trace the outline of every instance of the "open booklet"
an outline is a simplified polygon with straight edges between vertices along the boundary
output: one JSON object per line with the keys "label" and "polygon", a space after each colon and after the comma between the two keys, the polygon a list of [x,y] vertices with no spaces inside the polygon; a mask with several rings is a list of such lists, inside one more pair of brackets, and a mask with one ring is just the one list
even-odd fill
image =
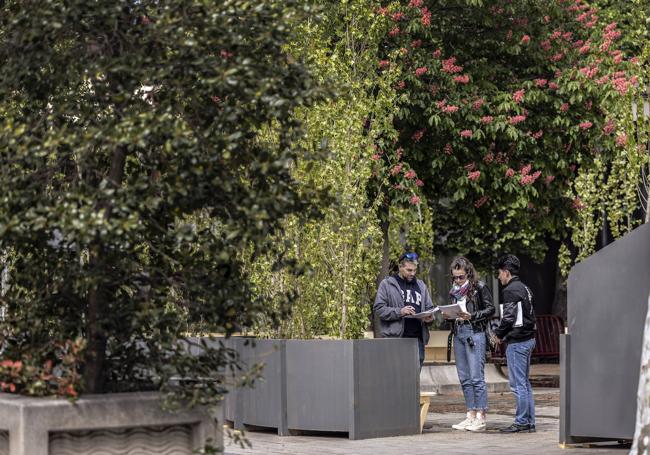
{"label": "open booklet", "polygon": [[447,305],[441,305],[435,308],[438,311],[444,312],[445,318],[450,319],[455,319],[460,317],[460,313],[464,311],[463,307],[458,303]]}
{"label": "open booklet", "polygon": [[409,315],[403,316],[406,318],[413,318],[422,319],[439,311],[438,308],[434,308],[429,310],[411,315]]}

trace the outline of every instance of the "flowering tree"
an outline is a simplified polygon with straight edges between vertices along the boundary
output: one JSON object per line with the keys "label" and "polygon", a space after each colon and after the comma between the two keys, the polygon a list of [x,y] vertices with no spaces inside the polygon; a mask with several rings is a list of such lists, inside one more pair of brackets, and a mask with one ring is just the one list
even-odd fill
{"label": "flowering tree", "polygon": [[486,264],[492,254],[506,249],[528,253],[540,258],[545,249],[545,236],[563,234],[566,220],[584,207],[579,197],[568,197],[578,169],[592,167],[595,157],[608,162],[612,150],[625,144],[623,129],[610,112],[611,102],[625,95],[637,81],[628,71],[633,64],[615,45],[621,34],[614,22],[601,26],[597,10],[580,0],[547,2],[471,1],[428,2],[424,0],[391,3],[377,11],[394,23],[386,38],[385,56],[377,65],[385,70],[398,66],[403,77],[395,84],[400,93],[396,126],[399,132],[398,144],[404,157],[424,182],[423,191],[432,207],[436,248],[475,254]]}

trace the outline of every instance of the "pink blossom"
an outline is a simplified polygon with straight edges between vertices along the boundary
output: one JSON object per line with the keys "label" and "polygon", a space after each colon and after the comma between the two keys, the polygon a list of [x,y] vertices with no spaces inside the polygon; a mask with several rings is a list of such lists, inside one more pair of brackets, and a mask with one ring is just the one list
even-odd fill
{"label": "pink blossom", "polygon": [[561,60],[564,56],[565,55],[562,52],[555,54],[548,59],[552,62],[557,62]]}
{"label": "pink blossom", "polygon": [[420,8],[422,4],[422,0],[410,0],[409,4],[408,5],[409,8]]}
{"label": "pink blossom", "polygon": [[531,134],[531,136],[535,139],[540,139],[543,135],[543,130],[540,130],[536,132]]}
{"label": "pink blossom", "polygon": [[221,50],[220,52],[220,56],[223,58],[227,59],[232,57],[234,55],[233,53],[226,50]]}
{"label": "pink blossom", "polygon": [[376,161],[380,159],[381,155],[379,154],[373,154],[371,157],[372,160]]}
{"label": "pink blossom", "polygon": [[417,179],[415,183],[416,183],[416,186],[421,187],[425,184],[424,183],[422,180],[418,179]]}
{"label": "pink blossom", "polygon": [[494,160],[494,154],[491,152],[490,152],[484,156],[483,161],[488,164],[492,163]]}
{"label": "pink blossom", "polygon": [[523,35],[521,39],[521,43],[524,44],[528,44],[530,41],[530,36],[528,35]]}
{"label": "pink blossom", "polygon": [[577,211],[580,211],[584,209],[585,207],[585,205],[584,205],[579,197],[575,197],[572,203],[572,208]]}
{"label": "pink blossom", "polygon": [[548,185],[555,180],[555,176],[553,175],[547,175],[545,179],[545,183],[548,187]]}
{"label": "pink blossom", "polygon": [[584,121],[579,124],[579,127],[584,130],[589,129],[593,126],[593,123],[589,121]]}
{"label": "pink blossom", "polygon": [[543,18],[544,23],[549,23],[550,21],[550,16],[546,15]]}
{"label": "pink blossom", "polygon": [[422,129],[417,131],[412,135],[412,140],[415,142],[419,142],[422,138],[426,131],[426,127]]}
{"label": "pink blossom", "polygon": [[508,168],[505,173],[505,176],[508,177],[513,177],[515,174],[515,170],[511,168]]}
{"label": "pink blossom", "polygon": [[420,67],[415,70],[415,73],[418,78],[419,77],[423,75],[428,71],[427,67]]}
{"label": "pink blossom", "polygon": [[388,8],[384,7],[380,7],[377,9],[377,13],[382,16],[387,16],[388,14]]}
{"label": "pink blossom", "polygon": [[390,170],[391,175],[395,175],[399,174],[404,164],[400,163],[396,165]]}
{"label": "pink blossom", "polygon": [[532,165],[531,164],[527,164],[529,165],[524,166],[520,169],[520,173],[523,177],[524,176],[528,175],[531,169],[532,169]]}
{"label": "pink blossom", "polygon": [[424,7],[420,9],[421,15],[422,13],[421,23],[423,26],[428,27],[431,25],[431,12],[425,7]]}
{"label": "pink blossom", "polygon": [[534,81],[536,86],[541,88],[547,85],[547,80],[545,79],[535,79],[535,81]]}
{"label": "pink blossom", "polygon": [[453,79],[455,82],[463,84],[468,84],[469,82],[469,76],[467,75],[458,75],[460,76],[455,76]]}
{"label": "pink blossom", "polygon": [[517,115],[515,116],[510,116],[508,120],[511,125],[515,125],[522,122],[526,120],[527,117],[524,115]]}
{"label": "pink blossom", "polygon": [[412,205],[416,205],[420,204],[420,198],[418,196],[414,195],[409,200],[409,201]]}
{"label": "pink blossom", "polygon": [[391,63],[387,60],[380,60],[378,64],[379,67],[381,68],[385,68],[389,66],[390,64]]}
{"label": "pink blossom", "polygon": [[449,143],[447,143],[444,147],[444,153],[447,155],[451,155],[453,151],[452,145]]}
{"label": "pink blossom", "polygon": [[451,74],[458,73],[462,71],[463,67],[455,64],[456,62],[456,57],[452,57],[450,58],[442,61],[442,71]]}
{"label": "pink blossom", "polygon": [[569,104],[567,103],[563,103],[560,107],[560,111],[566,113],[569,109]]}
{"label": "pink blossom", "polygon": [[507,34],[506,35],[506,40],[510,41],[511,40],[513,35],[513,31],[512,30],[508,30]]}
{"label": "pink blossom", "polygon": [[487,195],[485,195],[483,196],[477,200],[476,200],[474,204],[475,208],[479,208],[486,203],[489,198]]}
{"label": "pink blossom", "polygon": [[614,131],[616,127],[616,125],[613,119],[608,119],[603,127],[603,133],[607,135],[611,135]]}
{"label": "pink blossom", "polygon": [[476,166],[476,164],[475,162],[471,162],[464,166],[464,170],[465,168],[468,172],[474,170]]}
{"label": "pink blossom", "polygon": [[394,37],[400,34],[400,29],[399,27],[395,27],[387,34],[391,37]]}
{"label": "pink blossom", "polygon": [[441,56],[442,52],[440,48],[437,48],[432,54],[433,58],[439,58]]}
{"label": "pink blossom", "polygon": [[550,51],[552,47],[551,43],[549,40],[545,40],[540,43],[540,47],[544,50],[546,51]]}
{"label": "pink blossom", "polygon": [[406,179],[413,179],[416,177],[416,173],[414,170],[410,169],[404,175]]}
{"label": "pink blossom", "polygon": [[478,171],[469,172],[468,174],[468,178],[470,181],[474,181],[478,180],[481,174],[481,172],[477,170]]}
{"label": "pink blossom", "polygon": [[639,58],[637,57],[632,57],[631,59],[630,57],[630,62],[634,64],[638,64],[639,62]]}
{"label": "pink blossom", "polygon": [[627,135],[624,133],[619,133],[616,138],[616,143],[617,145],[622,147],[626,145],[627,143]]}
{"label": "pink blossom", "polygon": [[553,90],[557,90],[559,88],[558,84],[554,82],[550,82],[548,85],[549,89]]}
{"label": "pink blossom", "polygon": [[517,91],[513,93],[513,98],[516,103],[521,103],[523,100],[525,94],[525,90],[523,89]]}
{"label": "pink blossom", "polygon": [[396,83],[396,88],[400,89],[404,89],[406,85],[405,81],[401,80]]}
{"label": "pink blossom", "polygon": [[391,19],[396,22],[406,19],[406,17],[404,13],[400,12],[396,12],[391,15]]}
{"label": "pink blossom", "polygon": [[480,109],[481,107],[484,103],[485,102],[484,99],[480,98],[478,100],[474,101],[472,107],[476,110]]}
{"label": "pink blossom", "polygon": [[442,108],[442,111],[446,113],[454,113],[458,111],[459,109],[459,107],[454,105],[447,105]]}
{"label": "pink blossom", "polygon": [[489,116],[483,116],[481,119],[481,123],[485,124],[489,124],[493,121],[493,117],[488,115]]}
{"label": "pink blossom", "polygon": [[421,47],[422,43],[422,40],[418,39],[417,40],[413,40],[411,43],[411,47],[413,48],[417,48]]}
{"label": "pink blossom", "polygon": [[463,130],[459,133],[461,137],[470,138],[473,136],[473,131],[468,129],[464,130]]}

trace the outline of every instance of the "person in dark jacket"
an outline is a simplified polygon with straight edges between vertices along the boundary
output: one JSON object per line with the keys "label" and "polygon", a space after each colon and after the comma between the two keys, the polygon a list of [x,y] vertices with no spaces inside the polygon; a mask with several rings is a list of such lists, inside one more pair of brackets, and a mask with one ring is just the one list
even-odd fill
{"label": "person in dark jacket", "polygon": [[505,433],[528,432],[535,432],[535,409],[533,393],[529,378],[531,357],[535,344],[536,326],[532,292],[519,278],[520,260],[510,253],[499,258],[497,262],[498,278],[503,287],[502,298],[502,307],[500,324],[494,331],[500,342],[507,342],[506,355],[509,383],[516,400],[516,411],[514,423],[508,427],[500,430]]}
{"label": "person in dark jacket", "polygon": [[429,330],[427,324],[433,320],[433,314],[426,316],[422,319],[405,317],[433,309],[432,299],[425,283],[416,278],[418,259],[417,253],[409,252],[401,255],[398,262],[398,273],[387,277],[380,283],[372,310],[380,318],[380,330],[382,338],[389,337],[416,338],[418,342],[420,369],[423,364],[425,347],[429,339]]}
{"label": "person in dark jacket", "polygon": [[[452,325],[454,355],[457,372],[464,396],[467,411],[466,418],[461,422],[451,426],[455,429],[477,432],[485,431],[488,405],[487,400],[487,389],[484,372],[486,352],[486,335],[485,330],[490,318],[495,312],[490,289],[483,282],[479,281],[473,264],[466,257],[460,256],[453,259],[451,266],[451,281],[450,300],[452,304],[457,303],[461,306],[462,311],[459,318],[447,321]],[[446,317],[443,311],[442,316]]]}

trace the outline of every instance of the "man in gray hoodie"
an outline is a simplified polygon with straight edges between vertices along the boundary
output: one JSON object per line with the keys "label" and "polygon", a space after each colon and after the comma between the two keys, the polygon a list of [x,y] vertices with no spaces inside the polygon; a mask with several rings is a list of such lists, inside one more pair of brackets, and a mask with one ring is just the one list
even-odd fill
{"label": "man in gray hoodie", "polygon": [[387,277],[380,283],[372,310],[380,318],[380,332],[382,337],[414,338],[418,340],[420,368],[424,361],[424,349],[429,339],[429,331],[427,326],[433,319],[433,313],[423,318],[404,318],[406,316],[431,310],[433,306],[430,294],[424,282],[416,278],[418,259],[417,253],[409,252],[401,255],[399,259],[399,268],[398,273]]}

